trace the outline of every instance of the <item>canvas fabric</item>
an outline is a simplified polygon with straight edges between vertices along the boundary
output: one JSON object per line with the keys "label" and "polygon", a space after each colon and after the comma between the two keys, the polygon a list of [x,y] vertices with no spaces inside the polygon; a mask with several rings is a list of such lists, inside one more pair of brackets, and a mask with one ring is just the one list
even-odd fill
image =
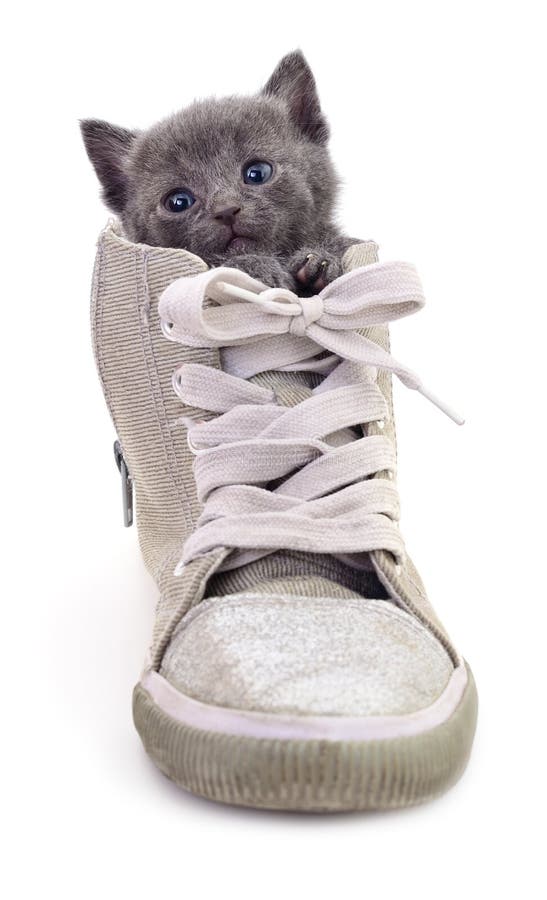
{"label": "canvas fabric", "polygon": [[[418,573],[407,554],[399,567],[388,552],[372,551],[370,570],[360,572],[325,554],[277,552],[236,570],[214,574],[227,554],[221,549],[191,562],[178,577],[174,573],[185,540],[194,529],[200,510],[193,473],[194,459],[179,421],[182,414],[196,414],[195,410],[184,408],[172,388],[172,373],[183,364],[191,362],[218,368],[221,360],[217,349],[183,347],[166,339],[162,333],[157,309],[160,295],[175,279],[207,270],[205,262],[185,251],[133,244],[124,238],[117,223],[110,223],[99,238],[92,290],[92,335],[97,366],[105,397],[136,489],[137,529],[145,563],[160,591],[149,663],[158,669],[171,637],[184,615],[204,597],[252,589],[254,593],[277,593],[281,582],[286,593],[300,592],[310,596],[361,596],[390,598],[417,618],[439,639],[456,663],[459,659],[431,606]],[[256,375],[258,384],[275,384],[276,392],[287,406],[298,402],[311,390],[310,373],[278,373]],[[351,246],[344,258],[345,271],[377,261],[377,247],[373,241]],[[395,442],[390,373],[380,369],[377,381],[386,399],[390,414],[382,434]],[[364,335],[389,350],[389,331],[384,325],[365,329]],[[370,424],[368,434],[381,433],[375,424]]]}

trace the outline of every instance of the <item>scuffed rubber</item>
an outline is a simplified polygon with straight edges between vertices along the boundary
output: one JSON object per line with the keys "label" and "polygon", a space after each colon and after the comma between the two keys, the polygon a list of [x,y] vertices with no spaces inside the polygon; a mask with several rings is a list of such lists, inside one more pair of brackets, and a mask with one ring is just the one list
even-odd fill
{"label": "scuffed rubber", "polygon": [[162,772],[180,786],[202,797],[225,803],[267,809],[310,811],[342,811],[388,809],[409,806],[431,799],[447,790],[464,772],[471,748],[477,719],[477,693],[472,673],[467,666],[468,681],[460,702],[447,720],[428,730],[409,736],[369,741],[293,740],[249,737],[196,729],[177,721],[161,709],[139,683],[134,690],[133,705],[134,721],[147,753]]}

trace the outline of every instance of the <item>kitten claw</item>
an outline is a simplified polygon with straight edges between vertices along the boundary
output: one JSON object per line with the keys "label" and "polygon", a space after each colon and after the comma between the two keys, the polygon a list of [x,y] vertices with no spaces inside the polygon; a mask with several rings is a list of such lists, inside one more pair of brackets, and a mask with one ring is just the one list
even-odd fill
{"label": "kitten claw", "polygon": [[340,262],[334,257],[326,257],[321,254],[311,252],[301,256],[295,256],[291,269],[294,275],[295,281],[305,289],[309,293],[318,293],[340,274]]}
{"label": "kitten claw", "polygon": [[308,285],[310,281],[309,271],[308,273],[309,264],[313,257],[310,253],[306,258],[305,263],[297,270],[295,275],[296,279],[300,284],[304,285]]}

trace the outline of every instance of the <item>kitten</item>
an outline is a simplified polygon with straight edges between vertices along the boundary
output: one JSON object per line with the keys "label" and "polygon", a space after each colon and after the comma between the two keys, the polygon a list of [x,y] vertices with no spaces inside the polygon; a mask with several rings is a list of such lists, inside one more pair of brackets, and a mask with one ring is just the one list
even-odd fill
{"label": "kitten", "polygon": [[303,295],[317,292],[341,273],[341,258],[348,246],[357,241],[340,235],[333,218],[338,181],[326,146],[330,131],[320,106],[313,74],[300,50],[284,56],[258,96],[214,98],[196,102],[146,131],[131,131],[93,118],[80,122],[87,153],[102,185],[105,204],[119,216],[128,239],[151,245],[186,249],[202,258],[211,266],[227,265],[241,269],[269,285],[287,287]]}

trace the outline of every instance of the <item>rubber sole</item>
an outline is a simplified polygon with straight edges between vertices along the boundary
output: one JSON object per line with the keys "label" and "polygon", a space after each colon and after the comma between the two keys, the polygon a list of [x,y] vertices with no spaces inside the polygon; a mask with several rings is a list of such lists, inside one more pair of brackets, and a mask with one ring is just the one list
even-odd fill
{"label": "rubber sole", "polygon": [[401,808],[426,801],[444,792],[459,779],[466,766],[474,736],[477,714],[477,693],[471,670],[467,667],[467,683],[459,703],[446,721],[418,734],[381,740],[351,741],[259,738],[201,730],[178,721],[163,710],[139,683],[135,688],[133,698],[134,722],[147,753],[162,772],[181,787],[197,795],[223,803],[266,809],[331,812]]}

